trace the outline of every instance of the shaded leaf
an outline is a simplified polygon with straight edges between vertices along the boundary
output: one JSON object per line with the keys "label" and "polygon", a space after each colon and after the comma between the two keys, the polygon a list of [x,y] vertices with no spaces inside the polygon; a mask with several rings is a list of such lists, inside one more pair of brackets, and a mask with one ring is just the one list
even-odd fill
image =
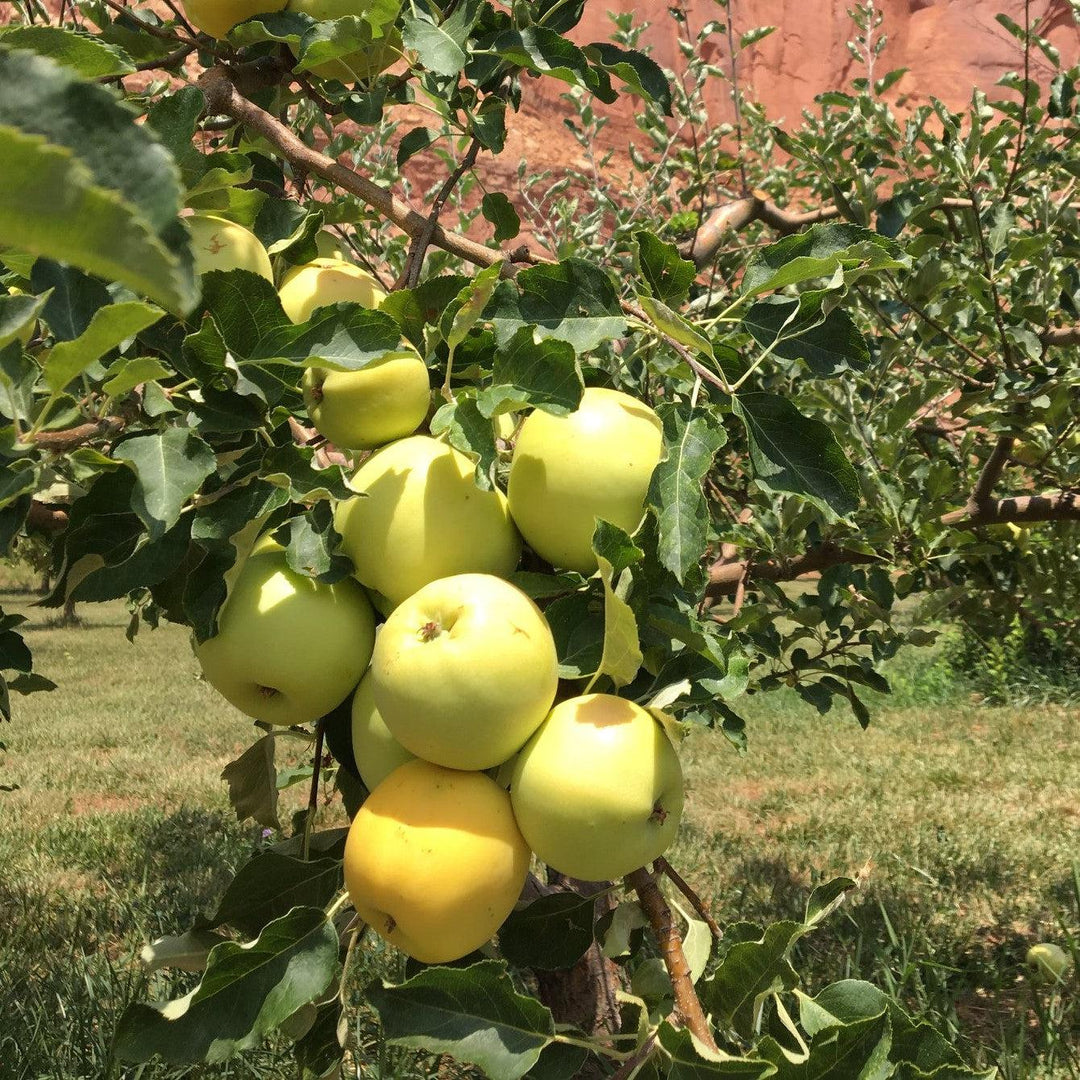
{"label": "shaded leaf", "polygon": [[507,196],[501,192],[489,192],[483,196],[481,207],[484,218],[495,226],[494,238],[498,243],[517,237],[520,231],[520,220],[514,207]]}
{"label": "shaded leaf", "polygon": [[595,898],[572,892],[556,892],[538,899],[509,916],[499,931],[499,948],[509,962],[524,968],[554,970],[572,967],[584,954],[593,942],[593,918]]}
{"label": "shaded leaf", "polygon": [[685,301],[696,274],[696,269],[693,263],[681,257],[676,246],[662,241],[649,231],[639,230],[633,234],[638,250],[638,266],[650,289],[653,297],[665,304],[677,306]]}
{"label": "shaded leaf", "polygon": [[228,783],[230,801],[240,822],[252,818],[258,823],[266,827],[280,829],[280,823],[277,816],[278,790],[276,784],[276,771],[274,761],[275,735],[269,734],[259,739],[238,758],[226,765],[220,777]]}
{"label": "shaded leaf", "polygon": [[481,413],[488,417],[533,406],[560,416],[573,411],[579,406],[583,387],[573,347],[565,342],[552,339],[537,342],[530,327],[521,327],[494,355],[491,383],[479,391],[477,405]]}
{"label": "shaded leaf", "polygon": [[608,42],[595,42],[585,47],[584,52],[595,63],[627,84],[631,91],[657,104],[665,115],[672,116],[672,97],[670,85],[660,66],[648,55],[638,50],[624,50]]}

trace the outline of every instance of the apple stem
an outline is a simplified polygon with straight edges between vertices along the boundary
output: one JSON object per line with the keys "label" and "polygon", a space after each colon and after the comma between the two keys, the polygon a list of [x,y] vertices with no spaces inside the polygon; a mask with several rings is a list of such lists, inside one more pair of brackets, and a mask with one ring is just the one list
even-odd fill
{"label": "apple stem", "polygon": [[420,628],[419,635],[421,641],[426,643],[431,641],[438,637],[443,631],[443,626],[438,622],[433,620],[426,623]]}
{"label": "apple stem", "polygon": [[307,811],[305,816],[301,849],[301,859],[306,862],[309,858],[311,835],[317,810],[319,786],[323,752],[325,717],[321,717],[316,721],[315,743],[313,763],[313,769]]}
{"label": "apple stem", "polygon": [[633,888],[657,938],[659,949],[673,986],[676,1014],[699,1041],[712,1050],[717,1047],[702,1005],[694,987],[689,967],[671,909],[664,898],[652,874],[644,867],[632,872],[626,879],[628,885]]}

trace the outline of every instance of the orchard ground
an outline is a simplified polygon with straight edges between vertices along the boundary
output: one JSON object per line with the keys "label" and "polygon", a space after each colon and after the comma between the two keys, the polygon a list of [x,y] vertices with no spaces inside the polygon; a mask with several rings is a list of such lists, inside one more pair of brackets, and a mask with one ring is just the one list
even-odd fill
{"label": "orchard ground", "polygon": [[[708,900],[721,923],[798,916],[812,883],[872,863],[868,886],[803,946],[800,968],[816,986],[847,975],[873,979],[946,1028],[973,1062],[1001,1067],[1005,1077],[1079,1077],[1080,1011],[1074,982],[1063,999],[1034,989],[1022,973],[1023,954],[1034,940],[1064,940],[1063,929],[1080,923],[1080,808],[1075,787],[1080,765],[1075,709],[977,707],[925,650],[908,652],[892,666],[895,695],[875,701],[873,725],[865,732],[845,713],[822,718],[786,693],[743,702],[751,753],[739,757],[718,734],[695,732],[682,747],[688,775],[688,813],[672,861]],[[251,742],[248,723],[198,678],[184,628],[166,625],[126,643],[127,613],[122,603],[83,606],[81,629],[50,625],[59,612],[32,607],[31,575],[0,569],[0,603],[30,616],[28,640],[40,671],[60,683],[54,693],[14,699],[17,721],[1,730],[0,783],[19,787],[0,796],[0,1079],[105,1077],[110,1032],[124,1006],[148,994],[136,960],[140,946],[157,935],[181,932],[214,903],[237,865],[264,841],[261,828],[235,823],[220,771]],[[380,1044],[376,1030],[362,1022],[365,1076],[428,1075],[435,1066]],[[257,1051],[232,1065],[177,1071],[150,1065],[123,1075],[282,1078],[293,1073]],[[156,975],[148,996],[162,999],[192,984],[192,976]],[[361,978],[392,967],[398,961],[376,945],[365,957]],[[300,785],[282,792],[282,820],[307,797]]]}

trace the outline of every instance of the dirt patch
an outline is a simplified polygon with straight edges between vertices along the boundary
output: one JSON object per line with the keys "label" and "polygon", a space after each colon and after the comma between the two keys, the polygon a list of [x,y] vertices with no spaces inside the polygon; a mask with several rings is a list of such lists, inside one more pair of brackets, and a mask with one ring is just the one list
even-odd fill
{"label": "dirt patch", "polygon": [[140,809],[148,804],[148,799],[135,796],[123,796],[101,793],[87,793],[73,796],[69,803],[69,812],[76,815],[118,813]]}

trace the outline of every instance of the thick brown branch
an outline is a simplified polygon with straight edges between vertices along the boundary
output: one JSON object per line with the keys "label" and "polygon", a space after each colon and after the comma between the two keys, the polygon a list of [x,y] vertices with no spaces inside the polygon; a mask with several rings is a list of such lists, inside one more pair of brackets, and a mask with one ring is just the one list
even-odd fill
{"label": "thick brown branch", "polygon": [[68,511],[61,507],[36,501],[31,502],[26,519],[26,526],[29,530],[50,533],[61,531],[67,526],[69,519]]}
{"label": "thick brown branch", "polygon": [[1037,495],[1000,499],[985,499],[977,504],[970,501],[964,508],[942,515],[941,522],[948,526],[973,526],[1012,523],[1018,524],[1062,520],[1080,520],[1080,493],[1061,491]]}
{"label": "thick brown branch", "polygon": [[867,564],[880,561],[880,556],[843,549],[832,543],[825,543],[815,547],[803,554],[787,560],[768,560],[749,564],[745,562],[716,563],[710,570],[710,581],[705,594],[707,599],[715,600],[735,592],[740,582],[746,577],[751,580],[787,581],[840,564]]}
{"label": "thick brown branch", "polygon": [[121,431],[126,423],[124,418],[116,416],[108,416],[103,418],[60,431],[39,431],[29,441],[34,445],[54,453],[66,453],[99,438],[107,438]]}
{"label": "thick brown branch", "polygon": [[654,879],[646,869],[641,868],[628,875],[627,882],[634,890],[657,938],[660,952],[673,985],[676,1014],[697,1039],[712,1050],[717,1048],[703,1008],[694,988],[689,967],[671,910]]}
{"label": "thick brown branch", "polygon": [[[232,82],[228,70],[220,66],[209,69],[197,81],[207,100],[207,114],[228,115],[241,122],[270,142],[293,167],[318,176],[357,197],[412,237],[420,236],[427,227],[427,218],[377,184],[306,145],[285,125],[241,94]],[[507,258],[501,250],[491,249],[436,225],[431,234],[431,244],[475,265],[487,267]],[[506,259],[506,274],[512,273],[510,262]]]}
{"label": "thick brown branch", "polygon": [[1080,326],[1070,326],[1068,327],[1052,327],[1043,332],[1041,339],[1044,347],[1080,345]]}
{"label": "thick brown branch", "polygon": [[977,480],[972,492],[970,503],[977,506],[981,504],[990,497],[994,487],[1001,475],[1009,460],[1014,442],[1014,437],[1006,435],[999,438],[985,464]]}

